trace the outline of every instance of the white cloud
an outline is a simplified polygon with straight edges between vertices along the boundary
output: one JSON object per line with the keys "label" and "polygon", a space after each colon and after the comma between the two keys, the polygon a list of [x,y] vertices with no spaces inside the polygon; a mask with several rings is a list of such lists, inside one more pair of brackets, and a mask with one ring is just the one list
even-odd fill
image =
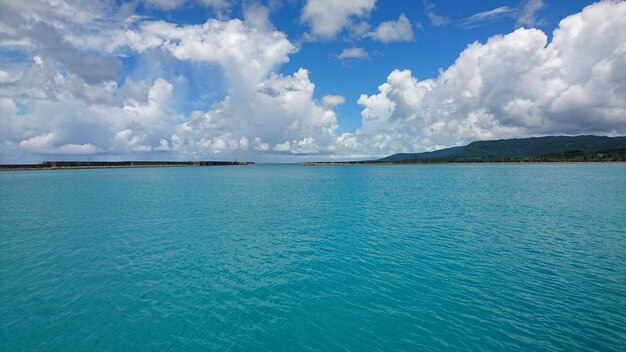
{"label": "white cloud", "polygon": [[467,18],[462,19],[458,21],[460,25],[466,28],[473,28],[494,22],[504,18],[511,18],[515,19],[515,26],[520,27],[524,26],[531,27],[535,27],[544,23],[543,19],[539,18],[537,13],[545,6],[542,0],[527,0],[520,3],[515,9],[507,6],[503,6],[487,11],[478,13]]}
{"label": "white cloud", "polygon": [[116,74],[121,64],[119,58],[92,51],[82,51],[75,42],[79,36],[85,42],[90,42],[89,38],[96,37],[108,38],[105,40],[101,39],[96,42],[116,42],[115,35],[120,34],[119,27],[123,25],[117,9],[114,4],[108,1],[86,1],[82,0],[66,1],[61,0],[53,1],[34,0],[30,1],[8,0],[3,2],[0,14],[0,23],[11,30],[4,31],[0,42],[1,46],[8,46],[10,50],[20,50],[52,59],[64,69],[80,75],[84,79],[90,82],[116,79]]}
{"label": "white cloud", "polygon": [[424,10],[431,23],[433,26],[438,27],[443,26],[449,23],[450,21],[447,17],[436,14],[435,10],[435,6],[433,2],[430,0],[423,0]]}
{"label": "white cloud", "polygon": [[142,0],[142,2],[148,6],[165,10],[171,10],[179,8],[186,5],[197,5],[214,9],[220,16],[225,11],[229,11],[232,7],[233,4],[228,0]]}
{"label": "white cloud", "polygon": [[322,97],[322,105],[325,109],[330,110],[334,108],[335,106],[340,105],[345,103],[345,97],[337,95],[327,95]]}
{"label": "white cloud", "polygon": [[54,147],[54,142],[57,136],[54,132],[50,132],[50,133],[39,135],[20,142],[19,146],[21,150],[32,153],[53,154],[79,155],[86,154],[94,154],[101,151],[101,149],[89,143],[85,144],[65,144],[58,147]]}
{"label": "white cloud", "polygon": [[368,53],[362,48],[357,47],[353,47],[351,48],[347,48],[343,49],[341,53],[336,57],[340,60],[353,59],[361,60],[368,59],[369,57]]}
{"label": "white cloud", "polygon": [[516,26],[520,27],[523,26],[528,26],[533,27],[538,25],[542,23],[543,21],[537,18],[537,12],[545,6],[542,0],[526,0],[522,6],[521,10],[520,10],[516,20]]}
{"label": "white cloud", "polygon": [[10,77],[9,73],[5,71],[0,69],[0,83],[10,82]]}
{"label": "white cloud", "polygon": [[348,30],[349,34],[347,38],[349,40],[359,40],[367,36],[369,32],[371,27],[369,23],[367,21],[363,20],[363,21],[352,23],[348,26]]}
{"label": "white cloud", "polygon": [[[231,149],[249,149],[249,140],[254,139],[253,149],[259,151],[269,151],[271,145],[275,145],[271,150],[279,152],[291,152],[295,154],[308,153],[327,150],[334,142],[334,134],[337,128],[336,115],[330,106],[321,106],[313,100],[314,85],[309,80],[308,71],[301,69],[290,76],[271,74],[268,78],[256,83],[256,89],[244,95],[234,92],[222,102],[206,112],[199,111],[192,113],[189,119],[175,128],[173,137],[177,142],[174,149],[186,153],[199,153],[206,149],[222,152],[226,150],[225,146],[230,143]],[[216,140],[222,140],[226,143],[216,144]],[[314,143],[306,138],[314,138]]]}
{"label": "white cloud", "polygon": [[264,30],[269,30],[274,28],[269,18],[270,13],[270,9],[260,4],[255,2],[250,4],[244,4],[243,13],[245,20],[250,26]]}
{"label": "white cloud", "polygon": [[254,142],[254,149],[258,151],[265,152],[271,149],[269,143],[264,143],[259,137],[255,137]]}
{"label": "white cloud", "polygon": [[171,10],[179,7],[186,1],[184,0],[143,0],[143,1],[147,6],[152,7],[158,8],[166,10]]}
{"label": "white cloud", "polygon": [[405,15],[402,13],[396,21],[389,21],[383,22],[371,33],[371,37],[376,40],[387,43],[390,42],[396,42],[409,41],[413,40],[414,35],[411,23]]}
{"label": "white cloud", "polygon": [[47,152],[51,147],[53,143],[55,138],[55,134],[51,132],[44,134],[35,136],[20,142],[19,145],[22,150],[30,152]]}
{"label": "white cloud", "polygon": [[364,108],[362,112],[363,125],[355,136],[358,144],[367,146],[370,154],[385,154],[389,152],[417,151],[466,143],[473,140],[555,134],[626,134],[626,2],[605,1],[587,7],[580,13],[564,19],[554,33],[551,44],[542,31],[535,29],[519,29],[505,36],[493,36],[486,44],[474,43],[462,52],[454,64],[440,74],[436,79],[419,81],[407,70],[394,70],[380,87],[378,94],[361,96],[359,102]]}
{"label": "white cloud", "polygon": [[[451,66],[434,79],[418,80],[409,70],[393,70],[375,94],[362,95],[357,102],[362,106],[362,125],[356,132],[339,134],[335,109],[346,98],[330,95],[315,99],[315,86],[305,68],[288,75],[275,73],[297,49],[284,34],[267,25],[262,8],[242,20],[211,20],[199,25],[178,25],[162,21],[144,20],[128,25],[124,16],[104,5],[85,10],[79,7],[54,6],[43,2],[7,2],[9,11],[0,13],[3,24],[11,24],[10,40],[22,37],[30,44],[14,49],[33,60],[1,68],[0,79],[0,159],[24,161],[39,154],[114,154],[126,156],[142,156],[148,153],[166,153],[180,159],[207,158],[241,159],[288,160],[295,158],[349,158],[388,154],[400,151],[419,151],[465,143],[476,139],[583,133],[626,134],[626,3],[605,1],[586,7],[583,12],[563,19],[549,42],[543,31],[523,29],[468,46]],[[186,90],[186,79],[160,70],[142,78],[120,80],[115,70],[105,66],[125,55],[145,55],[165,62],[192,61],[194,67],[211,66],[223,73],[225,92],[214,104],[183,115],[179,95]],[[343,59],[368,57],[364,49],[348,48],[338,56]],[[118,19],[105,26],[101,24],[110,15]],[[78,55],[75,59],[57,51],[65,51]],[[87,57],[91,62],[79,64],[78,59]],[[55,36],[47,37],[45,31],[53,31]]]}
{"label": "white cloud", "polygon": [[130,129],[126,129],[117,133],[114,138],[114,142],[110,149],[113,151],[123,152],[146,152],[152,150],[151,146],[147,144],[147,135],[143,133],[138,134],[134,131]]}
{"label": "white cloud", "polygon": [[[329,105],[322,106],[314,100],[313,93],[315,86],[309,79],[309,72],[302,68],[289,77],[272,73],[277,66],[289,60],[289,55],[297,50],[286,38],[285,34],[273,30],[271,26],[261,25],[256,20],[251,22],[236,20],[224,21],[210,20],[202,25],[178,26],[161,21],[142,24],[137,31],[130,32],[133,47],[140,51],[160,48],[178,59],[212,63],[220,66],[224,72],[229,86],[226,98],[206,111],[195,111],[183,122],[174,128],[171,138],[172,150],[184,154],[221,153],[238,150],[250,150],[249,140],[254,139],[253,150],[283,152],[279,146],[270,149],[270,145],[289,145],[291,153],[298,154],[325,151],[334,141],[334,132],[337,128],[336,116]],[[306,138],[313,138],[314,142]]]}
{"label": "white cloud", "polygon": [[306,137],[301,140],[297,140],[287,141],[278,144],[273,147],[273,150],[279,152],[287,152],[293,154],[316,154],[320,152],[320,147],[316,143],[315,139],[311,137]]}
{"label": "white cloud", "polygon": [[464,27],[468,28],[472,28],[489,23],[493,22],[505,16],[512,16],[515,14],[515,10],[511,8],[506,6],[502,6],[488,11],[482,12],[461,20],[459,23]]}
{"label": "white cloud", "polygon": [[[139,150],[135,145],[124,149],[116,138],[120,131],[129,130],[142,136],[153,145],[163,138],[171,134],[172,126],[179,123],[181,116],[171,110],[173,85],[164,79],[156,79],[151,85],[146,82],[135,82],[127,78],[120,88],[114,80],[97,83],[89,83],[79,76],[70,72],[62,72],[54,58],[35,56],[30,67],[23,71],[15,73],[16,80],[9,83],[0,85],[0,100],[4,113],[0,114],[0,122],[3,126],[2,141],[4,151],[8,149],[13,153],[56,154],[72,155],[77,154],[90,154],[111,151],[126,153]],[[17,110],[18,101],[23,108]],[[3,159],[8,157],[2,154]]]}
{"label": "white cloud", "polygon": [[89,155],[98,153],[103,150],[99,148],[92,144],[88,143],[89,144],[66,144],[59,147],[54,150],[54,154],[75,155],[85,155],[85,154]]}
{"label": "white cloud", "polygon": [[264,31],[250,26],[245,22],[237,20],[222,21],[211,19],[201,25],[190,25],[180,26],[163,21],[147,22],[141,24],[138,31],[128,31],[129,42],[132,48],[138,51],[143,51],[152,48],[162,48],[180,60],[204,61],[218,64],[223,68],[231,83],[240,82],[258,82],[278,65],[289,61],[288,55],[296,51],[295,46],[288,41],[284,33],[276,31]]}
{"label": "white cloud", "polygon": [[91,24],[93,21],[102,19],[104,15],[113,13],[114,5],[109,1],[69,0],[58,0],[54,1],[40,0],[23,1],[21,0],[3,0],[3,13],[8,16],[1,18],[12,23],[16,23],[10,19],[8,15],[12,15],[14,21],[23,18],[30,22],[40,20],[62,20],[57,22],[61,26],[65,25],[60,21],[70,21],[74,23]]}
{"label": "white cloud", "polygon": [[302,22],[310,25],[311,33],[316,37],[323,39],[329,39],[333,38],[342,30],[352,24],[353,20],[369,16],[375,5],[376,0],[355,0],[347,1],[325,0],[307,0],[302,12],[301,17]]}

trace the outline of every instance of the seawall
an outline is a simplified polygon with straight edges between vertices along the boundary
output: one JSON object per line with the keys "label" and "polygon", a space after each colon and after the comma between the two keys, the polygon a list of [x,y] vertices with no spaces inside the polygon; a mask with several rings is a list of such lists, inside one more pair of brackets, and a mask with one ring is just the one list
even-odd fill
{"label": "seawall", "polygon": [[115,168],[160,167],[186,167],[209,166],[233,166],[254,164],[254,162],[236,161],[148,161],[46,161],[38,164],[8,164],[0,165],[0,171],[36,170],[71,169]]}

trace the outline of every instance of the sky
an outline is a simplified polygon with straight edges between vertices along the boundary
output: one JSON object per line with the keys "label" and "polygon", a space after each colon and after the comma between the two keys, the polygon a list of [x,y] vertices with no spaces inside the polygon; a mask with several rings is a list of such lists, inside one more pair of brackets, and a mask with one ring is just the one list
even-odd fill
{"label": "sky", "polygon": [[269,0],[265,1],[197,0],[0,0],[0,163],[28,163],[46,160],[243,160],[261,162],[297,162],[313,160],[347,160],[376,158],[400,152],[421,152],[466,144],[478,140],[555,135],[626,135],[626,1],[487,0],[481,1],[433,0]]}

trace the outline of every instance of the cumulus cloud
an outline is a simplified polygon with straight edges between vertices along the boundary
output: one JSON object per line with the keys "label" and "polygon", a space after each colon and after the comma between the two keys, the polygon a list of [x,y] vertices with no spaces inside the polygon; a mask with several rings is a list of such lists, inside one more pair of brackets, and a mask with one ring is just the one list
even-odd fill
{"label": "cumulus cloud", "polygon": [[[232,158],[233,153],[263,152],[293,155],[330,152],[333,148],[337,126],[336,114],[332,109],[341,102],[339,97],[330,96],[321,103],[314,98],[315,85],[310,81],[308,71],[302,68],[291,75],[281,75],[273,72],[297,50],[284,33],[276,31],[267,23],[267,12],[260,6],[246,7],[246,20],[210,20],[200,25],[178,25],[162,21],[143,20],[127,28],[121,23],[112,24],[116,39],[105,46],[94,45],[104,39],[95,32],[90,34],[94,41],[79,37],[71,29],[74,25],[70,17],[64,25],[69,31],[57,34],[63,38],[79,38],[71,43],[72,49],[92,52],[99,48],[102,55],[122,55],[161,52],[176,60],[214,65],[223,72],[227,85],[224,99],[203,110],[194,111],[185,116],[176,110],[176,80],[185,82],[184,78],[159,78],[134,81],[129,78],[120,83],[106,77],[95,80],[88,79],[75,70],[69,70],[59,57],[47,52],[34,56],[30,65],[20,71],[20,67],[12,67],[16,74],[6,72],[0,87],[3,132],[2,151],[4,159],[8,153],[63,154],[108,153],[131,155],[159,152],[173,153],[179,157],[198,158],[221,153],[226,158]],[[41,47],[34,45],[26,51],[41,52]],[[44,13],[50,9],[42,4]],[[30,32],[25,32],[27,37],[34,35]]]}
{"label": "cumulus cloud", "polygon": [[302,22],[309,24],[313,36],[322,39],[333,39],[341,30],[352,25],[354,20],[368,16],[375,6],[376,0],[357,0],[347,1],[325,0],[307,0],[302,12],[301,17]]}
{"label": "cumulus cloud", "polygon": [[320,148],[316,143],[315,139],[311,137],[307,137],[300,140],[296,140],[288,141],[278,144],[274,146],[273,150],[279,152],[284,152],[294,154],[317,154],[320,152]]}
{"label": "cumulus cloud", "polygon": [[[606,1],[594,4],[560,22],[550,41],[545,33],[536,29],[522,29],[467,46],[452,65],[432,79],[417,79],[410,70],[393,70],[375,93],[360,95],[362,125],[357,131],[339,134],[335,108],[346,101],[342,96],[328,95],[316,100],[315,87],[306,68],[287,74],[276,73],[298,49],[285,35],[268,24],[263,8],[250,9],[244,20],[207,20],[204,24],[184,25],[138,18],[104,1],[84,9],[75,2],[6,2],[0,16],[3,25],[11,29],[3,33],[2,46],[31,59],[3,66],[0,75],[0,153],[3,162],[31,160],[41,154],[137,157],[164,155],[179,159],[214,158],[232,159],[235,152],[239,158],[278,160],[369,157],[403,151],[420,151],[462,144],[478,139],[585,133],[626,134],[626,2]],[[164,74],[164,69],[145,76],[119,78],[114,64],[124,55],[144,55],[164,60],[192,62],[194,67],[214,66],[224,77],[224,93],[211,104],[184,114],[178,97],[185,88],[186,77]],[[368,57],[362,48],[348,48],[339,56],[343,59]],[[86,66],[58,51],[68,50],[85,59]],[[59,50],[45,42],[45,38],[60,44]],[[45,30],[55,32],[46,38]]]}
{"label": "cumulus cloud", "polygon": [[330,110],[334,108],[335,106],[340,105],[345,103],[345,97],[337,95],[327,95],[322,97],[322,106],[327,109]]}
{"label": "cumulus cloud", "polygon": [[55,133],[51,132],[46,134],[35,136],[26,140],[21,141],[19,144],[20,149],[31,153],[54,154],[79,155],[82,154],[94,154],[102,150],[90,143],[86,144],[65,144],[57,147],[53,145],[56,138]]}
{"label": "cumulus cloud", "polygon": [[[170,134],[173,126],[180,122],[181,117],[171,109],[173,85],[163,79],[158,79],[150,84],[146,82],[134,82],[128,78],[120,88],[114,81],[98,83],[88,83],[76,74],[59,72],[54,60],[49,60],[36,56],[30,68],[26,70],[18,80],[7,85],[0,85],[0,93],[3,109],[0,119],[4,131],[2,149],[17,153],[74,155],[107,152],[128,153],[151,150],[150,145],[158,145],[159,138],[164,138]],[[17,110],[18,103],[24,107]]]}
{"label": "cumulus cloud", "polygon": [[[298,153],[324,150],[319,143],[332,144],[333,132],[337,129],[335,112],[318,104],[313,97],[314,85],[309,79],[309,72],[302,68],[289,77],[272,73],[277,65],[288,61],[288,55],[297,51],[283,33],[249,24],[239,20],[222,21],[210,20],[203,25],[189,26],[178,26],[164,22],[154,22],[143,24],[135,36],[140,39],[133,44],[136,50],[159,48],[168,52],[178,59],[214,63],[222,68],[229,83],[228,94],[224,100],[207,111],[194,111],[186,121],[175,127],[172,136],[172,150],[180,153],[200,154],[204,151],[215,153],[249,149],[249,140],[258,140],[257,145],[260,150]],[[316,144],[305,138],[312,135],[317,136]],[[306,140],[307,148],[301,143],[292,141]]]}
{"label": "cumulus cloud", "polygon": [[413,40],[414,35],[411,23],[405,15],[401,14],[397,20],[387,21],[380,24],[370,35],[374,39],[385,43],[392,42],[396,42],[409,41]]}
{"label": "cumulus cloud", "polygon": [[284,33],[271,30],[259,30],[245,22],[237,19],[226,21],[211,19],[201,25],[178,25],[163,21],[143,22],[136,31],[127,30],[128,44],[136,51],[144,51],[155,48],[162,49],[170,53],[179,60],[188,60],[202,62],[212,62],[223,68],[231,83],[242,82],[258,82],[278,65],[289,61],[288,56],[296,51],[296,47],[287,39]]}
{"label": "cumulus cloud", "polygon": [[241,139],[245,137],[247,149],[250,140],[254,140],[254,150],[288,152],[295,154],[310,153],[314,150],[319,151],[331,151],[337,125],[336,115],[331,107],[318,104],[313,98],[314,85],[309,79],[308,70],[302,69],[290,76],[272,74],[266,79],[258,83],[256,89],[245,95],[235,94],[229,96],[222,102],[206,112],[197,111],[191,114],[190,119],[177,126],[172,137],[174,141],[173,150],[192,154],[207,149],[216,152],[241,149]]}
{"label": "cumulus cloud", "polygon": [[564,19],[555,31],[551,43],[542,31],[535,29],[519,29],[508,35],[491,37],[485,44],[473,43],[462,52],[454,64],[440,74],[436,79],[419,81],[409,70],[394,70],[379,88],[377,94],[360,96],[359,103],[363,106],[362,115],[363,125],[356,134],[356,143],[367,146],[372,154],[384,154],[390,151],[415,151],[462,144],[478,139],[502,138],[554,134],[582,134],[586,133],[619,134],[626,133],[626,45],[626,3],[605,1],[586,7],[582,12]]}
{"label": "cumulus cloud", "polygon": [[111,3],[98,1],[90,2],[80,0],[70,1],[53,1],[55,2],[7,0],[3,2],[0,14],[0,23],[3,27],[0,46],[10,50],[15,47],[22,50],[35,51],[40,55],[54,58],[57,63],[65,69],[77,74],[87,81],[92,82],[115,79],[117,72],[121,65],[119,58],[105,54],[79,50],[74,44],[76,33],[80,33],[83,38],[88,38],[97,33],[102,33],[104,28],[108,26],[107,18],[118,18],[119,13]]}
{"label": "cumulus cloud", "polygon": [[343,49],[341,53],[336,57],[340,60],[353,59],[360,60],[364,60],[369,58],[369,56],[367,52],[362,48],[357,47],[353,47],[351,48],[347,48]]}

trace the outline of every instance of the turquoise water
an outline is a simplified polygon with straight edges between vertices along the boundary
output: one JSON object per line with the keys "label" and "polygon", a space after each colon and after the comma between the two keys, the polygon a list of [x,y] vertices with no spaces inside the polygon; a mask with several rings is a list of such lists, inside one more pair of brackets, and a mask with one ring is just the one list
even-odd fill
{"label": "turquoise water", "polygon": [[442,165],[314,167],[269,165],[263,166],[0,172],[0,351],[91,350],[337,351],[460,350],[626,351],[626,164],[506,164],[502,165]]}

